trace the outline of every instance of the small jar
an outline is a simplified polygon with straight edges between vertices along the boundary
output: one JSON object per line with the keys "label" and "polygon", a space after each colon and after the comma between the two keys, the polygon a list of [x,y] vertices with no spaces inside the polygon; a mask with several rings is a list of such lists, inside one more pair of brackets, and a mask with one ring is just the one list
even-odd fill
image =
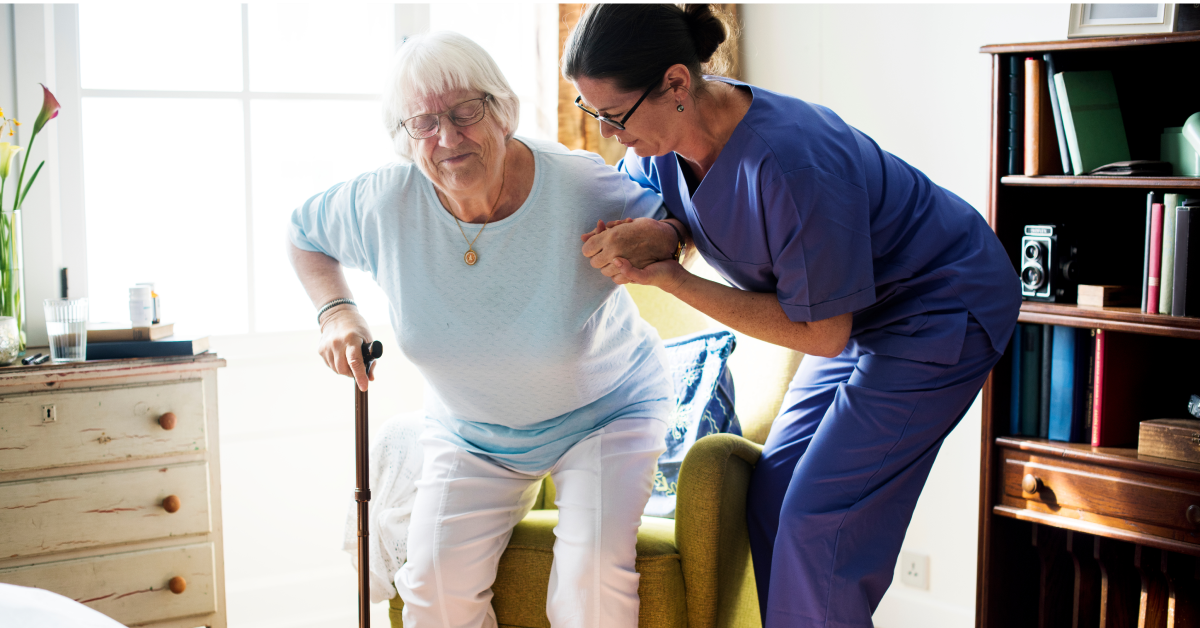
{"label": "small jar", "polygon": [[158,324],[161,322],[161,309],[160,298],[155,289],[155,284],[152,282],[139,282],[136,286],[148,286],[151,292],[152,306],[152,324]]}
{"label": "small jar", "polygon": [[131,327],[149,327],[153,321],[153,305],[152,292],[149,286],[143,285],[137,285],[129,289],[129,306]]}

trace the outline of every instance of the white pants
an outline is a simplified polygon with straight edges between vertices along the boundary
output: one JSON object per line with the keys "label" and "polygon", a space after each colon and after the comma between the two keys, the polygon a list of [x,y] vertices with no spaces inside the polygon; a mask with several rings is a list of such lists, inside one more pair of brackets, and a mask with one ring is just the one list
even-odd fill
{"label": "white pants", "polygon": [[[664,450],[665,423],[651,419],[621,419],[613,422],[571,447],[548,472],[556,486],[559,515],[546,612],[553,628],[636,628],[639,619],[638,576],[635,570],[637,528],[650,494],[656,460]],[[409,531],[407,563],[398,572],[394,583],[405,604],[402,617],[406,628],[493,628],[498,624],[490,601],[498,563],[516,524],[531,510],[546,472],[533,474],[514,471],[426,433],[421,439],[424,461]]]}

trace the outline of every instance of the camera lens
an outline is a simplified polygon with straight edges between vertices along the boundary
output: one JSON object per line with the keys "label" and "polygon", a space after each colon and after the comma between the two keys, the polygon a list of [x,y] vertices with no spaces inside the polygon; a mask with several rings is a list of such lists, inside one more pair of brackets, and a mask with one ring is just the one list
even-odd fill
{"label": "camera lens", "polygon": [[1044,275],[1041,269],[1033,266],[1023,268],[1021,275],[1022,282],[1028,290],[1036,290],[1042,286],[1044,282]]}
{"label": "camera lens", "polygon": [[1024,252],[1025,259],[1036,260],[1040,258],[1042,248],[1039,244],[1033,243],[1025,245]]}

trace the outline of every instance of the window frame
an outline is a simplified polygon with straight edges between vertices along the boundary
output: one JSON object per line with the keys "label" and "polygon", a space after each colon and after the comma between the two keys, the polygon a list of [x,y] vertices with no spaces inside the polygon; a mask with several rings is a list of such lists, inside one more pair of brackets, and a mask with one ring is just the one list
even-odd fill
{"label": "window frame", "polygon": [[[14,34],[28,33],[25,37],[16,36],[15,55],[17,99],[22,105],[32,101],[34,94],[22,93],[18,86],[43,82],[54,87],[54,92],[64,112],[81,112],[83,98],[145,98],[216,99],[241,101],[243,112],[243,151],[245,173],[247,302],[248,334],[256,334],[253,194],[251,104],[255,100],[329,100],[380,101],[381,93],[338,94],[313,92],[263,92],[250,90],[249,43],[249,5],[241,3],[242,86],[240,91],[207,91],[84,89],[81,84],[78,4],[15,6],[12,23]],[[59,295],[58,268],[69,268],[69,290],[72,297],[88,297],[88,267],[82,119],[79,115],[61,115],[40,134],[31,162],[38,158],[39,147],[46,151],[46,165],[38,179],[48,179],[49,195],[31,194],[25,218],[23,240],[26,251],[26,304],[31,346],[46,344],[44,318],[40,308],[32,307],[42,299]],[[393,4],[396,46],[412,35],[429,29],[429,5],[425,4]],[[45,259],[31,259],[30,251],[46,251]],[[25,80],[23,75],[37,75],[36,80]],[[36,102],[40,107],[41,95],[37,89]],[[38,214],[47,219],[29,219]]]}

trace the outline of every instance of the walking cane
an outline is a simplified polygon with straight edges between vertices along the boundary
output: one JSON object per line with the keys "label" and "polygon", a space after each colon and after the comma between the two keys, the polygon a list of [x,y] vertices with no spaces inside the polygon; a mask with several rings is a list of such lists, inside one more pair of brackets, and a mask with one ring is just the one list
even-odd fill
{"label": "walking cane", "polygon": [[[359,599],[359,628],[370,628],[370,619],[368,520],[368,504],[370,500],[368,451],[368,400],[367,391],[360,390],[355,382],[356,446],[356,472],[357,478],[354,498],[357,503]],[[374,360],[382,356],[382,344],[377,340],[369,345],[364,341],[361,346],[366,373],[369,374]]]}

